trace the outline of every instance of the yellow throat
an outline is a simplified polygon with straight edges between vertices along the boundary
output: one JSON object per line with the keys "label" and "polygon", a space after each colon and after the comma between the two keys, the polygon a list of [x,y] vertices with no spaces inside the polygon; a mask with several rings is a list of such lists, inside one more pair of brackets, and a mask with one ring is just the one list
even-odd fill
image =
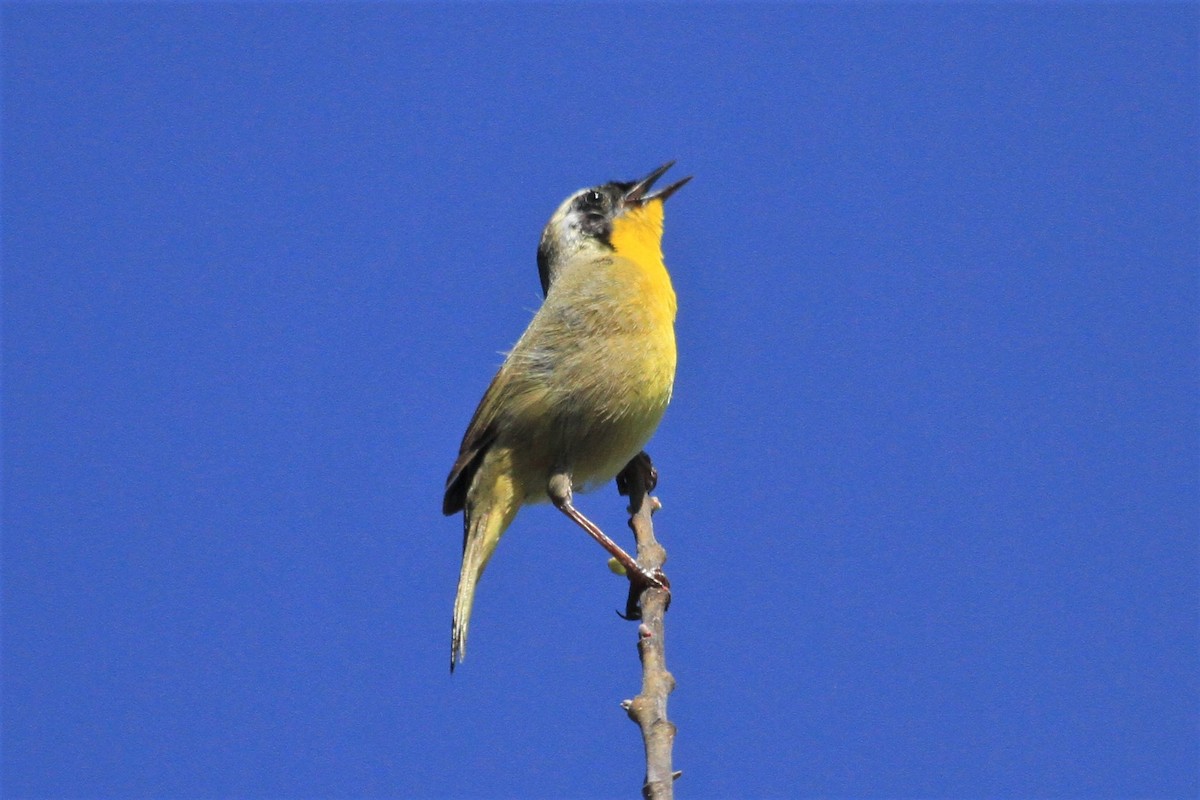
{"label": "yellow throat", "polygon": [[616,253],[638,265],[641,269],[647,284],[645,288],[654,298],[663,300],[672,321],[676,311],[676,298],[663,259],[661,244],[663,232],[663,201],[655,199],[629,210],[613,220],[610,241]]}

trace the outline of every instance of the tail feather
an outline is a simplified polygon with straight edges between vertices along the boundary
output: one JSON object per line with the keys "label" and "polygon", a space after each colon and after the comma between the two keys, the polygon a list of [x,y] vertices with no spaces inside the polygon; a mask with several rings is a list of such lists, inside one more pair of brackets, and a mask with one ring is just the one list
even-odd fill
{"label": "tail feather", "polygon": [[483,557],[483,537],[471,535],[471,518],[468,513],[464,522],[466,531],[462,564],[452,619],[452,650],[450,668],[452,673],[457,664],[465,658],[467,636],[477,583],[482,574],[487,559]]}
{"label": "tail feather", "polygon": [[503,533],[515,516],[518,506],[512,500],[510,491],[500,497],[492,496],[492,501],[503,500],[477,509],[469,500],[464,511],[464,547],[462,564],[452,619],[452,634],[451,673],[465,657],[468,630],[477,584]]}

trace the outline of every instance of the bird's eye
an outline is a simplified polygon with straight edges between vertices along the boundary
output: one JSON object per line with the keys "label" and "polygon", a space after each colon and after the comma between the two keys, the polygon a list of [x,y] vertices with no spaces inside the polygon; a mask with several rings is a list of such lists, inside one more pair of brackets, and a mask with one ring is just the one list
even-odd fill
{"label": "bird's eye", "polygon": [[583,201],[586,206],[593,207],[599,207],[603,205],[604,197],[602,193],[596,190],[588,190],[583,196]]}

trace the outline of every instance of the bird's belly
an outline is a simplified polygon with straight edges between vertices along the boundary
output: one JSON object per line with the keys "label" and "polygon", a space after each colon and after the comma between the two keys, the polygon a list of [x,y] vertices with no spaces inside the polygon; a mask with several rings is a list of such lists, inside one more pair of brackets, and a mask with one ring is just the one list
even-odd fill
{"label": "bird's belly", "polygon": [[658,426],[666,407],[666,397],[658,404],[645,406],[620,419],[594,424],[576,440],[578,446],[571,454],[570,468],[574,488],[581,492],[591,491],[610,482],[646,445]]}
{"label": "bird's belly", "polygon": [[557,408],[561,411],[558,428],[562,433],[559,452],[565,455],[574,486],[580,491],[587,491],[611,481],[637,453],[643,449],[659,425],[671,396],[675,365],[674,337],[670,326],[656,330],[643,328],[634,334],[609,339],[602,355],[586,359],[592,366],[592,373],[575,375]]}
{"label": "bird's belly", "polygon": [[567,364],[562,364],[540,400],[525,407],[533,413],[508,427],[512,443],[506,442],[521,463],[520,473],[529,477],[544,476],[527,482],[525,503],[546,501],[546,483],[551,475],[564,471],[570,473],[575,491],[586,492],[610,482],[646,444],[660,423],[670,398],[674,373],[674,347],[668,355],[656,354],[650,358],[609,357],[599,369],[594,359],[588,359],[590,372],[574,374]]}

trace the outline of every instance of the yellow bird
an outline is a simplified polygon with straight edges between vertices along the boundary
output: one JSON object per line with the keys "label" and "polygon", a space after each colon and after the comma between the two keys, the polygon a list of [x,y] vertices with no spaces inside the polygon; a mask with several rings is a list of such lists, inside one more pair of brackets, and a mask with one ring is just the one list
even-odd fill
{"label": "yellow bird", "polygon": [[597,540],[636,578],[661,587],[662,579],[639,568],[634,560],[573,507],[572,492],[592,490],[612,480],[640,452],[658,426],[671,397],[676,365],[674,326],[676,299],[661,251],[664,201],[690,180],[690,176],[651,194],[651,187],[675,162],[669,162],[637,182],[612,182],[575,192],[557,209],[542,233],[537,260],[545,300],[487,389],[465,433],[458,456],[447,478],[443,510],[448,515],[464,511],[463,559],[453,614],[451,668],[463,660],[476,585],[500,538],[522,506],[548,500]]}

